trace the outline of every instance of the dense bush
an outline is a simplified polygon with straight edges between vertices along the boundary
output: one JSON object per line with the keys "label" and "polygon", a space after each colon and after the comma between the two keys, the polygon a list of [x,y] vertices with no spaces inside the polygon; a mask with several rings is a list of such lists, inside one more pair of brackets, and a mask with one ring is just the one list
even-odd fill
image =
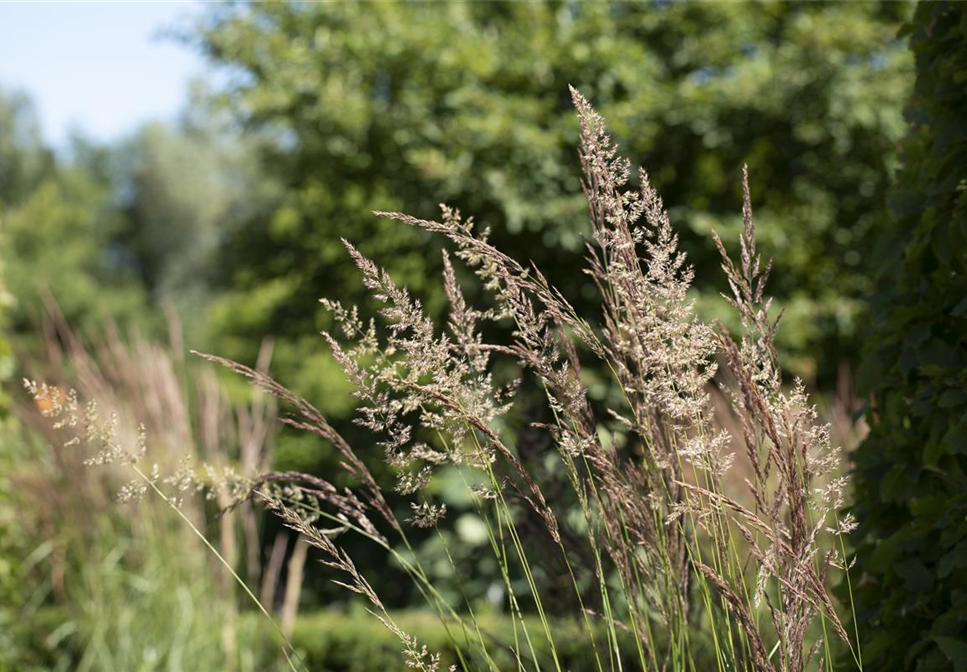
{"label": "dense bush", "polygon": [[921,3],[908,30],[916,60],[916,90],[908,112],[910,131],[903,145],[903,166],[892,201],[895,216],[884,224],[885,234],[874,260],[881,269],[880,290],[874,299],[873,329],[859,381],[870,400],[866,415],[872,432],[855,454],[856,513],[860,526],[858,555],[864,575],[856,594],[868,669],[883,670],[967,670],[967,450],[967,64],[967,6],[960,3]]}

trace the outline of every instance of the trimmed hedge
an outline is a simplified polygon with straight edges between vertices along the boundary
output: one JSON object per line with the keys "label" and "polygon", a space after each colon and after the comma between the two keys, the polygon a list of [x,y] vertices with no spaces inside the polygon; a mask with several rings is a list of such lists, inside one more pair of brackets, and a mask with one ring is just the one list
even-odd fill
{"label": "trimmed hedge", "polygon": [[[290,640],[296,651],[294,660],[297,669],[309,672],[382,672],[407,669],[400,640],[370,614],[359,608],[347,611],[321,610],[304,613],[297,618]],[[0,657],[0,672],[40,672],[44,670],[75,669],[84,654],[77,640],[56,636],[72,619],[72,610],[62,607],[40,609],[31,621],[23,624],[17,657]],[[248,612],[236,624],[237,649],[236,668],[227,662],[224,669],[259,670],[263,672],[289,672],[290,668],[283,658],[280,637],[260,614]],[[394,621],[433,653],[441,653],[441,672],[458,662],[457,648],[436,615],[425,610],[392,611]],[[573,620],[553,619],[550,623],[562,671],[583,672],[599,669],[583,625]],[[518,670],[518,665],[511,648],[514,643],[513,623],[506,614],[478,615],[478,623],[487,640],[488,652],[500,670]],[[535,616],[527,616],[526,620],[542,670],[555,670],[540,620]],[[622,670],[640,670],[635,642],[630,633],[618,632]],[[606,632],[602,623],[594,625],[603,669],[620,669],[606,646]],[[714,654],[709,644],[700,638],[693,645],[700,670],[715,669]],[[488,669],[480,660],[475,647],[463,648],[469,664],[466,672]],[[451,623],[449,627],[458,644],[464,641],[461,629]],[[526,669],[536,669],[528,657],[523,661]],[[527,650],[521,634],[521,650]]]}
{"label": "trimmed hedge", "polygon": [[[343,613],[332,611],[320,611],[301,616],[297,621],[292,637],[292,643],[312,672],[372,672],[405,668],[399,640],[371,615],[362,611]],[[456,648],[437,617],[430,612],[406,611],[392,614],[399,626],[414,636],[432,652],[441,654],[442,670],[458,661]],[[575,621],[554,621],[551,626],[562,669],[578,671],[599,669],[582,624]],[[488,637],[488,651],[500,670],[516,670],[518,664],[510,648],[514,641],[513,625],[508,617],[501,615],[478,616],[479,629]],[[527,623],[537,654],[541,669],[554,669],[541,623],[536,617],[528,617]],[[619,635],[623,669],[638,669],[636,647],[630,634]],[[610,669],[603,626],[598,636],[598,649],[605,669]],[[450,626],[457,643],[464,640],[459,626]],[[527,649],[521,634],[521,649]],[[525,661],[527,669],[533,667]]]}
{"label": "trimmed hedge", "polygon": [[871,670],[967,670],[967,5],[952,2],[920,3],[906,31],[916,58],[916,90],[907,114],[911,129],[902,149],[903,164],[892,205],[895,215],[889,223],[877,258],[881,269],[880,293],[874,300],[872,333],[860,373],[860,387],[869,400],[867,416],[872,432],[855,454],[856,515],[860,523],[858,549],[859,571],[853,575],[865,667]]}

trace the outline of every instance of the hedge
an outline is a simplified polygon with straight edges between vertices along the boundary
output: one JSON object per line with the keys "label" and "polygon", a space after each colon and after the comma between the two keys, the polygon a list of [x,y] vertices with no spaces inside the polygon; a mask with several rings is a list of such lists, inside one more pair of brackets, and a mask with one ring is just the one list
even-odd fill
{"label": "hedge", "polygon": [[[374,672],[386,670],[405,669],[399,640],[371,615],[361,611],[342,613],[335,611],[321,611],[301,616],[297,621],[291,641],[311,672]],[[392,614],[398,625],[428,647],[429,651],[441,654],[442,670],[458,661],[457,648],[436,615],[429,612],[406,611]],[[588,644],[588,637],[583,625],[576,621],[552,621],[551,626],[561,670],[598,670],[593,649]],[[478,617],[478,623],[487,640],[489,654],[500,670],[517,670],[518,664],[510,648],[514,641],[513,623],[506,615],[489,614]],[[555,669],[540,621],[535,615],[526,621],[542,669]],[[630,633],[623,633],[618,635],[622,658],[621,669],[639,669],[635,644]],[[606,644],[605,631],[602,626],[597,632],[598,650],[604,669],[612,669]],[[450,625],[458,644],[464,641],[461,628]],[[472,666],[480,660],[474,655],[469,653]],[[533,665],[524,660],[526,669],[533,669]],[[470,669],[487,669],[480,665]],[[616,661],[613,669],[619,669]]]}
{"label": "hedge", "polygon": [[853,584],[866,670],[967,670],[967,279],[967,5],[952,2],[920,3],[906,32],[916,59],[916,91],[906,114],[911,128],[902,148],[903,165],[892,202],[893,218],[888,223],[876,260],[880,268],[880,292],[873,301],[872,332],[860,372],[860,386],[869,401],[866,415],[872,431],[855,454],[855,513],[859,523],[857,555],[860,563]]}

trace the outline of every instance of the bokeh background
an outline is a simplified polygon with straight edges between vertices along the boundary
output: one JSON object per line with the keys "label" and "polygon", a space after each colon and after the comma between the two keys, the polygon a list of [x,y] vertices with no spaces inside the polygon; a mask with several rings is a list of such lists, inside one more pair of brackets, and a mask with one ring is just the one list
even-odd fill
{"label": "bokeh background", "polygon": [[[270,468],[337,475],[338,456],[320,440],[279,427],[274,406],[238,380],[214,372],[186,353],[194,348],[265,367],[324,411],[339,430],[364,446],[367,436],[351,422],[355,400],[318,332],[331,327],[319,297],[365,302],[361,282],[339,239],[347,238],[440,314],[444,305],[439,240],[372,215],[371,210],[398,210],[433,219],[444,201],[491,229],[493,242],[522,261],[533,260],[589,318],[594,316],[593,291],[578,272],[588,227],[576,151],[578,128],[566,85],[578,87],[603,113],[626,155],[645,167],[663,196],[696,272],[695,299],[700,315],[730,320],[710,230],[734,243],[741,228],[741,170],[748,164],[762,253],[775,259],[770,291],[785,314],[778,342],[786,369],[807,381],[840,443],[850,449],[864,433],[853,379],[870,322],[865,299],[874,291],[876,232],[885,225],[913,81],[913,57],[899,29],[914,11],[910,3],[682,3],[650,2],[273,3],[0,5],[0,375],[4,380],[0,464],[0,670],[264,670],[280,663],[276,644],[208,553],[170,512],[149,502],[113,504],[120,475],[89,472],[49,434],[17,382],[26,375],[93,392],[147,424],[164,460],[175,466],[185,450],[253,472]],[[331,670],[383,670],[398,665],[395,644],[316,569],[304,546],[253,507],[230,519],[214,517],[218,502],[201,502],[188,509],[301,645]],[[496,630],[502,627],[498,570],[475,551],[486,539],[459,486],[444,476],[433,485],[452,509],[445,531],[468,571],[458,583],[434,534],[419,540],[443,590],[467,590]],[[363,550],[360,562],[393,609],[410,610],[417,597],[385,556]],[[430,644],[444,639],[427,616],[413,608],[403,619]]]}

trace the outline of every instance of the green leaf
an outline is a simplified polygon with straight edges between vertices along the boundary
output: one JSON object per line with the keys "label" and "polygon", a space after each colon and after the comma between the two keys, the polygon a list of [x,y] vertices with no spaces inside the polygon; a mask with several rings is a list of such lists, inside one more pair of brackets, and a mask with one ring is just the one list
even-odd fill
{"label": "green leaf", "polygon": [[955,316],[959,316],[963,314],[967,311],[967,295],[951,310],[951,315]]}
{"label": "green leaf", "polygon": [[864,358],[857,371],[857,386],[861,393],[866,394],[880,386],[884,375],[884,368],[882,363],[878,357],[872,356]]}
{"label": "green leaf", "polygon": [[927,569],[923,562],[916,558],[913,558],[897,563],[894,568],[898,576],[907,584],[908,590],[914,593],[921,594],[927,593],[931,590],[934,580],[932,575]]}
{"label": "green leaf", "polygon": [[946,409],[961,405],[967,400],[967,392],[959,389],[949,389],[940,395],[938,402],[938,407]]}
{"label": "green leaf", "polygon": [[960,542],[957,546],[942,557],[938,565],[938,575],[942,578],[948,577],[953,569],[967,566],[967,542]]}
{"label": "green leaf", "polygon": [[955,368],[957,364],[957,352],[948,344],[938,338],[932,338],[917,348],[918,363],[921,365],[927,365],[931,364],[949,368]]}
{"label": "green leaf", "polygon": [[954,666],[955,672],[967,672],[967,644],[964,640],[941,636],[933,636],[932,639],[936,643],[943,653]]}
{"label": "green leaf", "polygon": [[962,454],[967,455],[967,424],[961,423],[952,427],[945,435],[942,442],[944,449],[950,454],[955,455]]}

